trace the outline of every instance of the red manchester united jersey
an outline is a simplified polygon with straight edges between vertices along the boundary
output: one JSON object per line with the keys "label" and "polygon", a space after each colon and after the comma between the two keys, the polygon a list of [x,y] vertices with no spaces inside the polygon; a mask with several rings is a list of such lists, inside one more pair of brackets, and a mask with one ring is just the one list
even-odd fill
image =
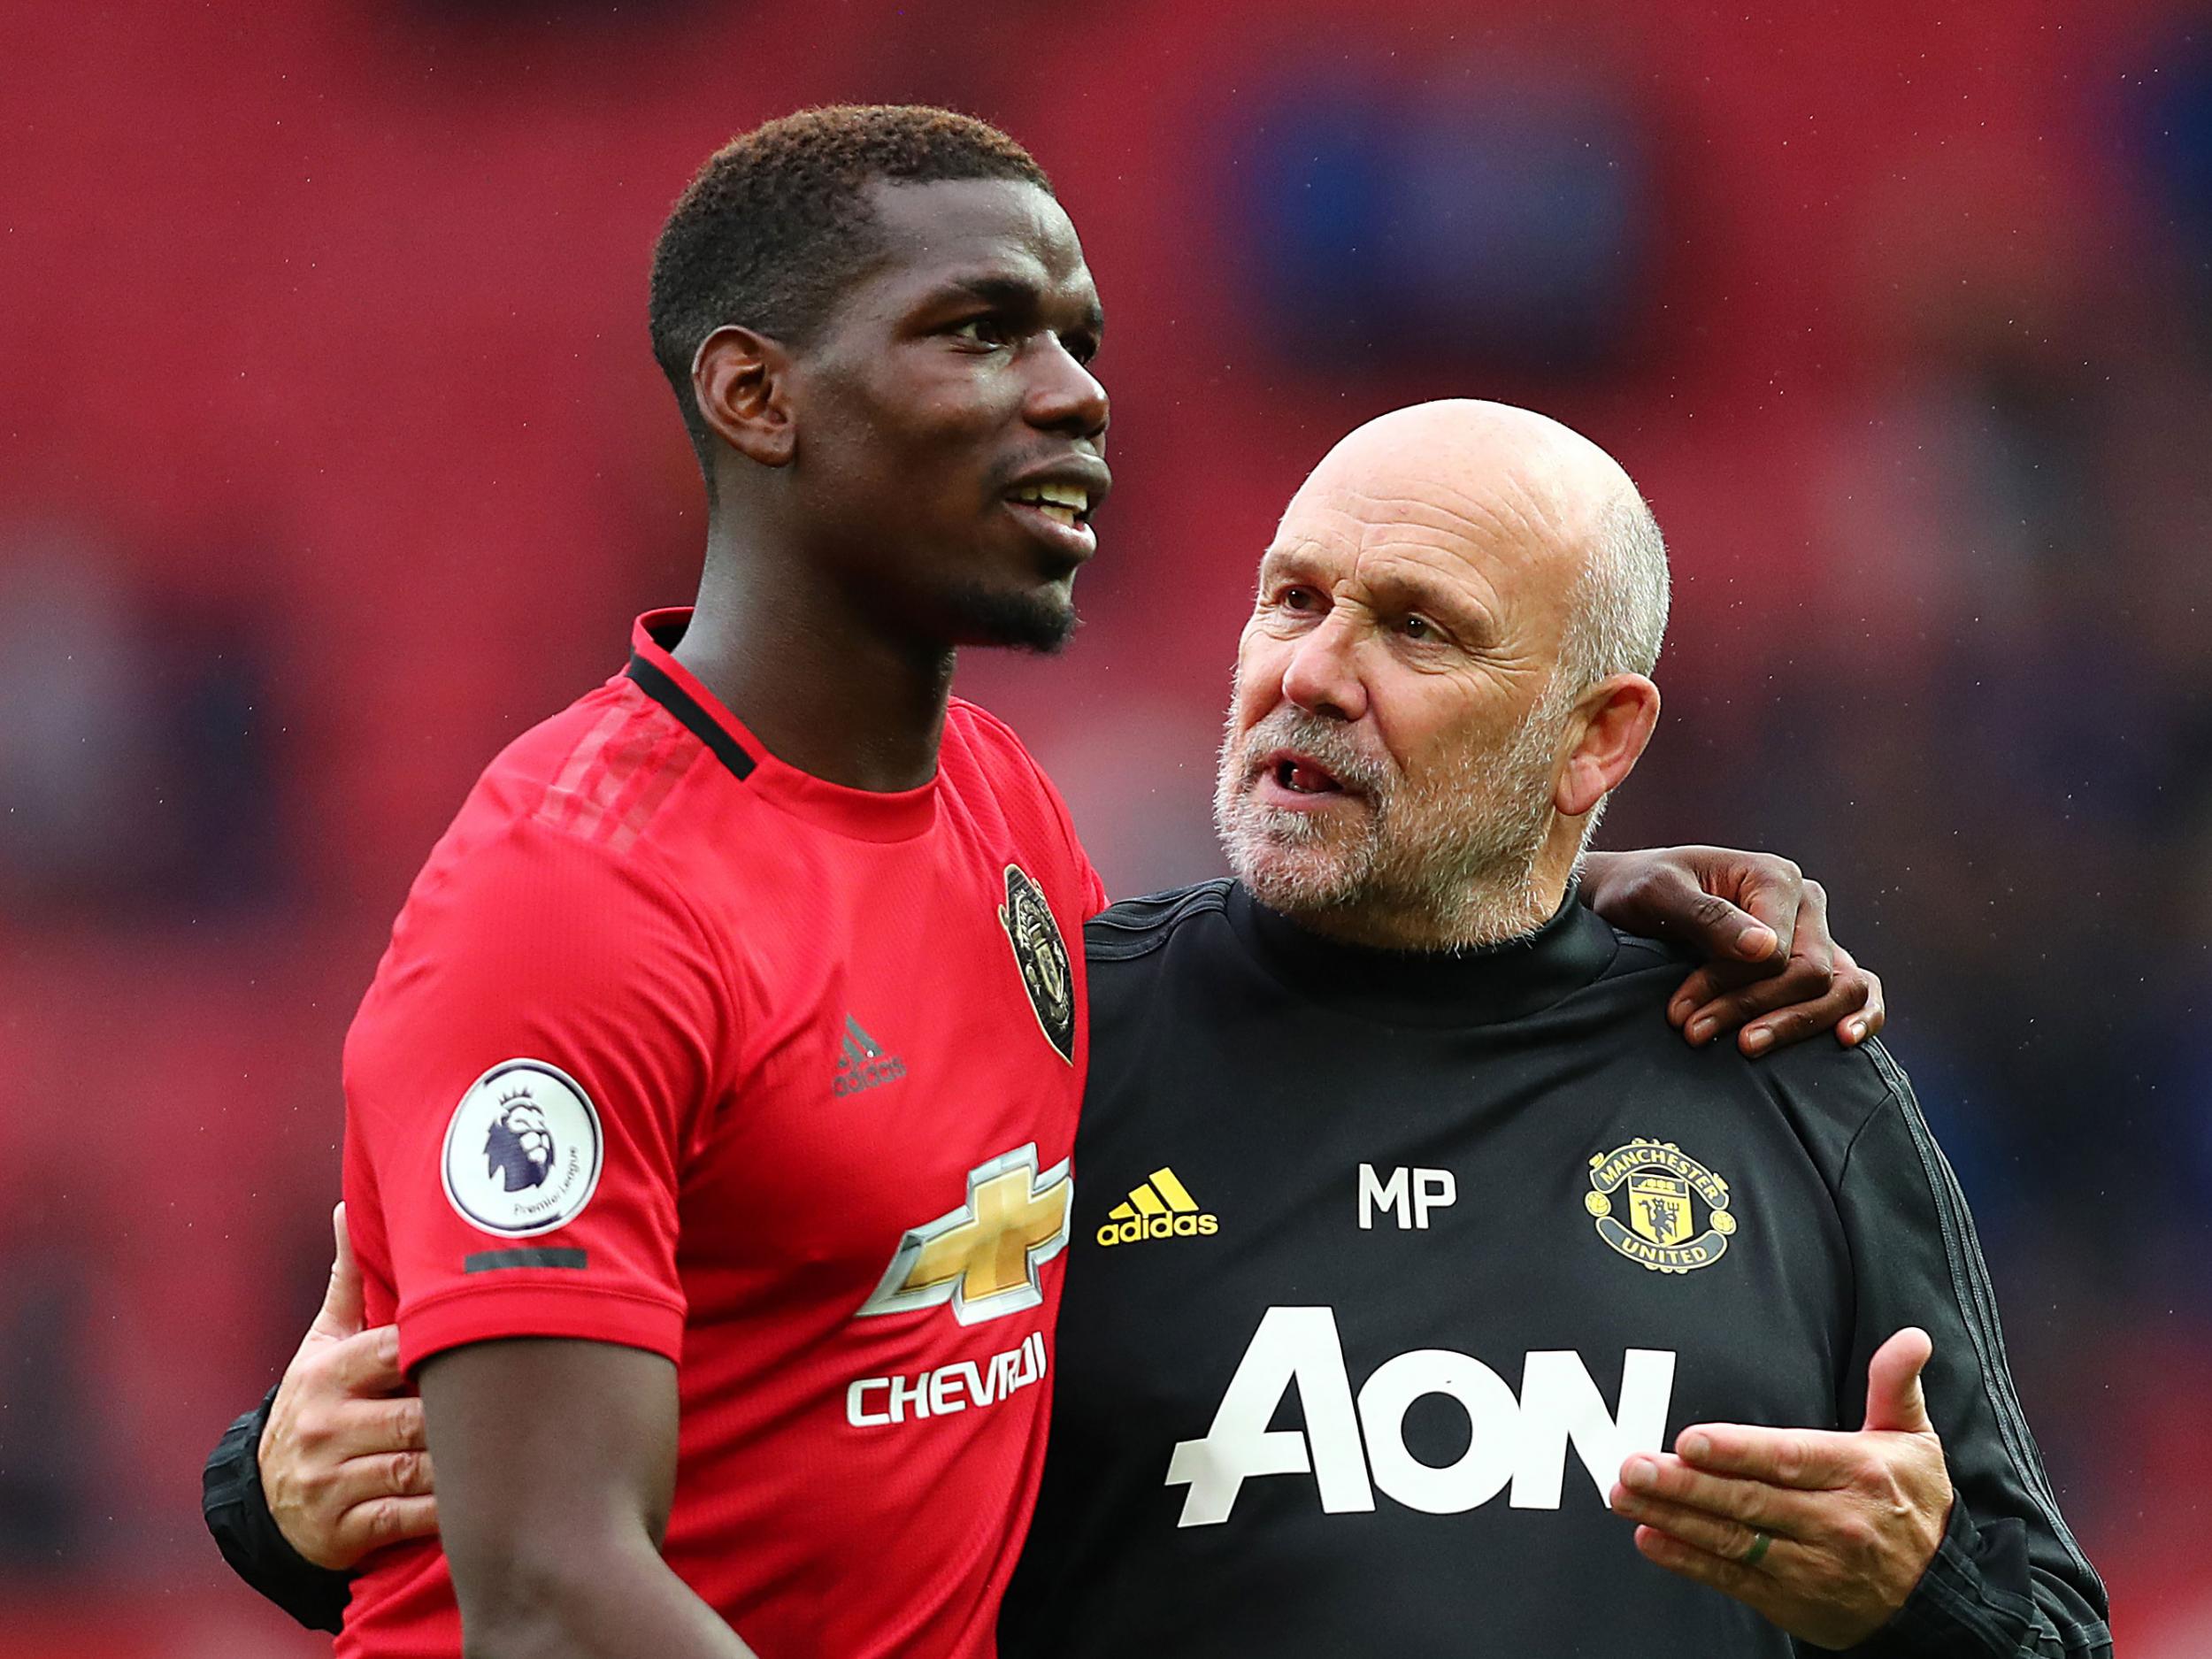
{"label": "red manchester united jersey", "polygon": [[[397,1318],[404,1364],[472,1340],[530,1335],[615,1341],[679,1362],[681,1454],[664,1557],[763,1655],[984,1655],[1040,1473],[1086,1041],[1079,926],[1104,899],[1055,792],[1011,733],[979,709],[952,703],[933,782],[910,793],[876,794],[832,786],[780,764],[668,654],[686,613],[642,618],[628,669],[513,744],[488,769],[412,888],[346,1046],[345,1189],[373,1323]],[[341,1655],[459,1655],[459,1617],[441,1552],[430,1542],[373,1555],[354,1587]]]}

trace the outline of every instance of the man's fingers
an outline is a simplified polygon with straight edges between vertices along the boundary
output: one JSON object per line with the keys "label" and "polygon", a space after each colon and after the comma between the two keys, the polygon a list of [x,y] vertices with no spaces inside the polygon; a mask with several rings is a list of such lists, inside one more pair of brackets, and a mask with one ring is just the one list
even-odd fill
{"label": "man's fingers", "polygon": [[1698,1008],[1712,999],[1717,988],[1717,983],[1705,966],[1701,966],[1681,983],[1671,999],[1666,1010],[1669,1022],[1678,1028],[1683,1026]]}
{"label": "man's fingers", "polygon": [[1831,933],[1825,889],[1820,883],[1809,878],[1801,879],[1793,929],[1786,954],[1793,964],[1801,961],[1808,964],[1824,979],[1832,976],[1836,943]]}
{"label": "man's fingers", "polygon": [[1778,933],[1771,923],[1744,910],[1727,897],[1695,888],[1686,880],[1672,892],[1667,907],[1652,914],[1652,931],[1656,935],[1682,944],[1702,956],[1724,961],[1759,963],[1773,960],[1782,953],[1786,934]]}
{"label": "man's fingers", "polygon": [[351,1457],[336,1466],[322,1500],[334,1510],[345,1511],[383,1498],[424,1496],[434,1493],[434,1482],[430,1454],[426,1450],[408,1450]]}
{"label": "man's fingers", "polygon": [[1924,1329],[1908,1326],[1897,1332],[1878,1348],[1870,1359],[1864,1427],[1869,1430],[1922,1433],[1932,1432],[1932,1425],[1926,1409],[1921,1379],[1922,1371],[1932,1355],[1932,1340]]}
{"label": "man's fingers", "polygon": [[[1637,1549],[1649,1560],[1682,1577],[1709,1586],[1743,1602],[1772,1619],[1778,1611],[1783,1592],[1779,1581],[1763,1570],[1772,1562],[1772,1553],[1755,1568],[1714,1555],[1650,1525],[1638,1525],[1633,1538]],[[1783,1548],[1778,1541],[1773,1549]]]}
{"label": "man's fingers", "polygon": [[319,1437],[321,1458],[356,1459],[399,1452],[412,1452],[426,1449],[426,1440],[422,1403],[418,1396],[405,1395],[372,1399],[349,1399],[332,1408],[323,1424]]}
{"label": "man's fingers", "polygon": [[1838,1432],[1800,1429],[1777,1429],[1734,1424],[1710,1424],[1686,1428],[1677,1439],[1675,1451],[1684,1462],[1707,1473],[1744,1478],[1805,1491],[1828,1490],[1846,1485],[1855,1464],[1856,1445],[1854,1435]]}
{"label": "man's fingers", "polygon": [[[1842,1039],[1854,1020],[1863,1017],[1871,977],[1862,973],[1839,977],[1822,985],[1809,977],[1801,978],[1793,971],[1736,995],[1724,1012],[1745,1021],[1738,1041],[1746,1053],[1755,1056],[1777,1046],[1786,1046],[1832,1029]],[[1700,1010],[1698,1018],[1706,1018],[1711,1010]]]}
{"label": "man's fingers", "polygon": [[434,1495],[380,1497],[353,1507],[341,1517],[333,1540],[337,1549],[346,1555],[349,1565],[374,1548],[411,1539],[434,1535],[437,1529],[437,1508]]}
{"label": "man's fingers", "polygon": [[384,1396],[405,1386],[405,1378],[399,1366],[397,1333],[395,1326],[380,1326],[352,1335],[331,1346],[319,1360],[329,1385],[339,1389],[349,1398],[360,1399]]}
{"label": "man's fingers", "polygon": [[1755,1527],[1701,1509],[1670,1502],[1616,1485],[1608,1500],[1612,1512],[1653,1528],[1722,1561],[1745,1565],[1761,1534],[1770,1540],[1756,1566],[1773,1572],[1787,1571],[1790,1553],[1801,1548],[1795,1541],[1770,1528]]}
{"label": "man's fingers", "polygon": [[332,1218],[334,1239],[334,1260],[324,1301],[310,1327],[309,1336],[342,1340],[361,1331],[363,1319],[361,1276],[352,1252],[345,1216],[345,1204],[342,1202],[334,1209]]}
{"label": "man's fingers", "polygon": [[1840,945],[1836,949],[1836,981],[1832,995],[1847,996],[1855,990],[1860,995],[1860,1004],[1853,1010],[1847,1002],[1847,1011],[1836,1027],[1837,1039],[1846,1046],[1854,1046],[1879,1033],[1886,1023],[1886,1012],[1882,985],[1878,976],[1857,964]]}
{"label": "man's fingers", "polygon": [[1684,1507],[1778,1536],[1808,1537],[1819,1529],[1817,1502],[1799,1489],[1780,1486],[1768,1482],[1716,1474],[1695,1467],[1670,1454],[1637,1453],[1624,1461],[1616,1492],[1667,1507]]}
{"label": "man's fingers", "polygon": [[[1632,879],[1615,884],[1599,908],[1607,919],[1634,933],[1682,943],[1703,957],[1756,962],[1780,954],[1787,933],[1778,939],[1771,923],[1740,909],[1729,896],[1746,887],[1744,855],[1712,847],[1687,847],[1632,856],[1636,867]],[[1794,911],[1778,903],[1770,906],[1778,915]]]}
{"label": "man's fingers", "polygon": [[1816,958],[1800,953],[1780,970],[1758,976],[1737,964],[1707,963],[1691,973],[1671,998],[1666,1017],[1694,1043],[1701,1044],[1739,1026],[1739,1046],[1754,1056],[1832,1030],[1841,1044],[1852,1047],[1879,1033],[1886,1023],[1886,1007],[1880,977],[1860,965],[1843,947],[1834,946],[1825,978]]}
{"label": "man's fingers", "polygon": [[1728,955],[1744,962],[1766,962],[1786,957],[1800,948],[1805,893],[1816,887],[1792,861],[1764,854],[1734,854],[1728,867],[1707,872],[1706,885],[1741,909],[1754,926],[1744,926]]}

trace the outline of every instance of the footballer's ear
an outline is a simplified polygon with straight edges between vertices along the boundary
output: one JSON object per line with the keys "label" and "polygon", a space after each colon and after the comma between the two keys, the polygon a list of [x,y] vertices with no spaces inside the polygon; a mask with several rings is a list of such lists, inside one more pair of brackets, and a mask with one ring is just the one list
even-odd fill
{"label": "footballer's ear", "polygon": [[1604,796],[1625,780],[1651,737],[1660,710],[1660,695],[1655,685],[1645,676],[1625,673],[1610,676],[1585,693],[1577,709],[1578,730],[1555,785],[1554,804],[1563,817],[1578,818],[1592,810]]}
{"label": "footballer's ear", "polygon": [[780,468],[789,463],[795,450],[795,428],[788,399],[789,357],[779,342],[752,330],[732,325],[715,329],[701,344],[694,357],[691,380],[696,407],[708,427],[741,455],[761,465]]}

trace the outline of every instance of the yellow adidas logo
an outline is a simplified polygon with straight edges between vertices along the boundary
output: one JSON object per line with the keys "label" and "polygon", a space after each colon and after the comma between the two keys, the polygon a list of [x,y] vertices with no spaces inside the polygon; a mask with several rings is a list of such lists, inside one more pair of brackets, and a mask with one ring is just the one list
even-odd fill
{"label": "yellow adidas logo", "polygon": [[1211,1235],[1218,1231],[1218,1217],[1203,1212],[1171,1169],[1163,1167],[1131,1192],[1127,1200],[1110,1210],[1108,1221],[1096,1233],[1098,1244],[1107,1246],[1154,1239]]}

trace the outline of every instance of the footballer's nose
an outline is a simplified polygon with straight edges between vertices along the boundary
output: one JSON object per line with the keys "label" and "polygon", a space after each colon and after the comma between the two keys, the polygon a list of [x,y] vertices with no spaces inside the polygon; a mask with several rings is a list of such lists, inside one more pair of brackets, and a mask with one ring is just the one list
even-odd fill
{"label": "footballer's nose", "polygon": [[1102,381],[1056,338],[1048,336],[1033,357],[1035,366],[1025,409],[1028,423],[1041,429],[1102,442],[1110,420],[1110,400]]}

